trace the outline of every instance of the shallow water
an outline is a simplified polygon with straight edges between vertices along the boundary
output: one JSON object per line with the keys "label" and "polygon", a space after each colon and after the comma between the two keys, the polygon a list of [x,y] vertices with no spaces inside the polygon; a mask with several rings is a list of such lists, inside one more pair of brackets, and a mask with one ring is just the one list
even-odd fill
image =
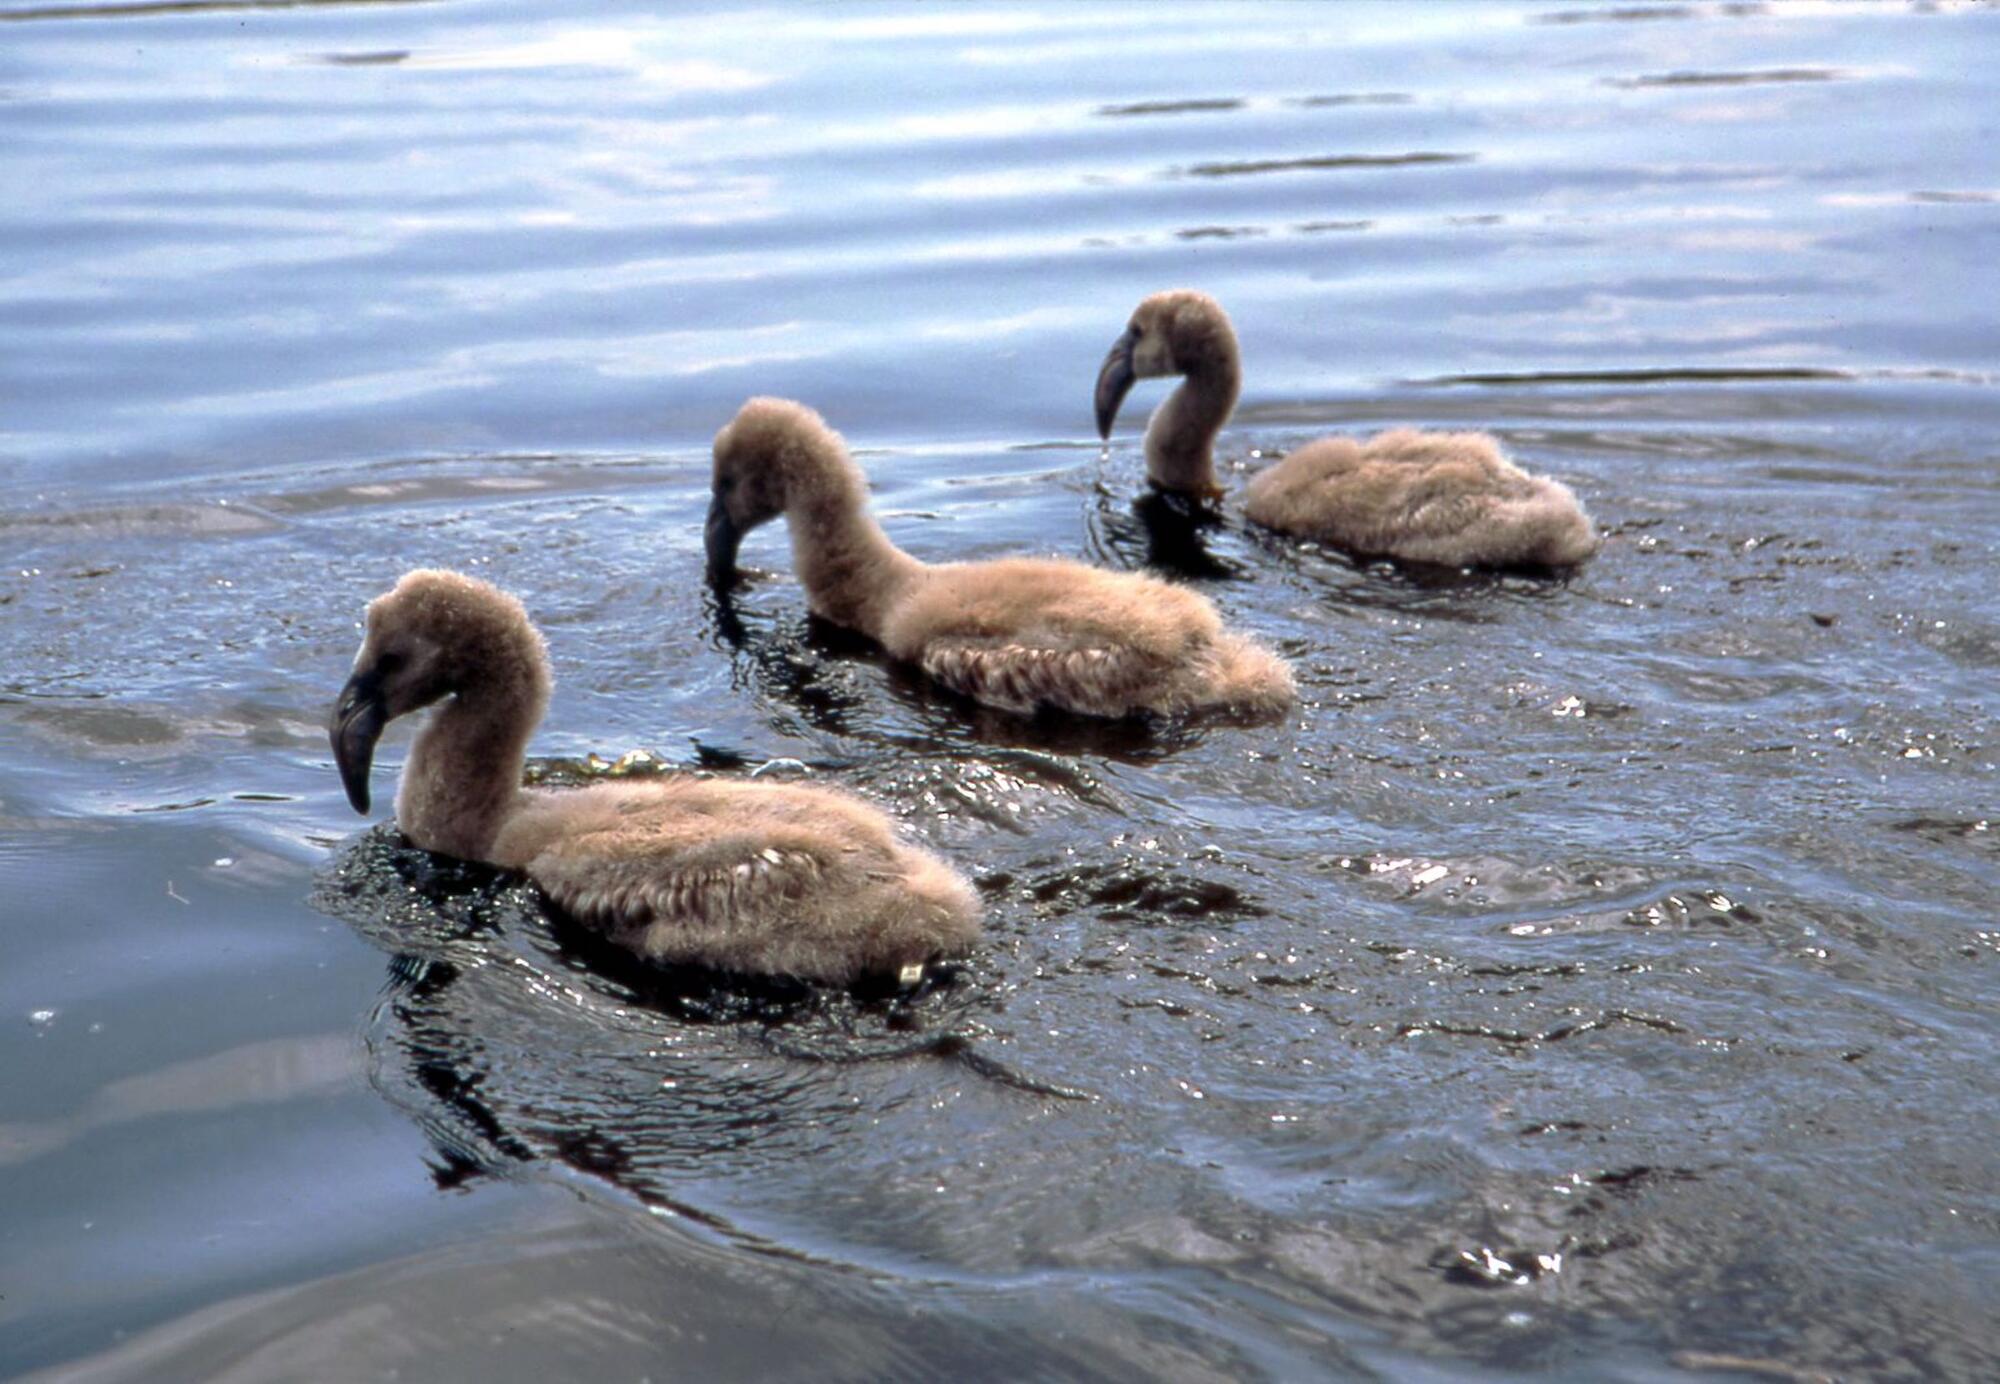
{"label": "shallow water", "polygon": [[[644,12],[462,4],[0,4],[0,888],[0,1374],[89,1379],[788,1375],[824,1377],[1989,1378],[2000,1368],[1994,779],[2000,186],[1990,140],[2000,14],[1977,7],[1704,4]],[[535,768],[571,778],[636,748],[723,774],[782,759],[869,796],[977,879],[989,941],[954,978],[906,999],[722,992],[611,968],[511,881],[413,853],[347,811],[320,728],[367,598],[418,563],[475,569],[519,593],[549,633],[559,684]],[[1294,658],[1307,704],[1280,727],[1085,728],[972,714],[807,619],[777,531],[745,545],[762,574],[723,608],[698,583],[708,437],[753,392],[813,402],[861,451],[891,536],[923,557],[1046,551],[1177,573]],[[1223,451],[1243,471],[1323,430],[1478,425],[1578,490],[1608,535],[1598,561],[1564,582],[1365,567],[1142,497],[1138,394],[1107,451],[1089,433],[1094,369],[1143,292],[1185,282],[1218,294],[1246,343],[1248,390]]]}

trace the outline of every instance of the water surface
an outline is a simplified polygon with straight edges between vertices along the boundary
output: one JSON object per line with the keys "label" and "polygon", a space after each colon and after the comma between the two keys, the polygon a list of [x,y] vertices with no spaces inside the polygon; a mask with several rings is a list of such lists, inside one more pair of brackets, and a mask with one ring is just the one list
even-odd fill
{"label": "water surface", "polygon": [[[1984,7],[1766,5],[691,9],[454,4],[22,5],[0,8],[0,860],[0,1374],[71,1379],[687,1376],[1209,1378],[1988,1378],[2000,1367],[1994,773],[2000,199],[1989,75],[2000,19]],[[534,769],[561,778],[643,747],[671,765],[740,774],[772,760],[863,793],[976,878],[989,941],[950,981],[904,999],[713,991],[610,968],[515,881],[416,854],[347,811],[320,727],[370,597],[416,564],[463,566],[517,591],[548,632],[559,682]],[[806,616],[777,531],[745,545],[760,574],[725,608],[698,584],[709,437],[752,392],[812,402],[860,450],[891,536],[924,558],[1053,552],[1186,579],[1295,660],[1306,704],[1279,727],[1087,728],[974,715]],[[1597,562],[1563,582],[1365,566],[1144,496],[1136,395],[1108,450],[1089,434],[1094,369],[1140,295],[1184,283],[1220,296],[1246,345],[1247,394],[1221,450],[1240,473],[1316,434],[1402,424],[1492,428],[1523,462],[1572,484],[1608,535]]]}

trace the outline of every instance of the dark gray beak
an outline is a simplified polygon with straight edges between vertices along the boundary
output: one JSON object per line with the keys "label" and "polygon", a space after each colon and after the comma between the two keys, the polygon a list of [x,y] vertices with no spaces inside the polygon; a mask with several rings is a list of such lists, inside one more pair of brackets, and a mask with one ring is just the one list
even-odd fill
{"label": "dark gray beak", "polygon": [[349,802],[359,814],[367,814],[370,806],[369,776],[375,747],[389,718],[379,673],[373,669],[358,669],[343,687],[329,722],[329,735],[333,753]]}
{"label": "dark gray beak", "polygon": [[714,585],[725,587],[733,583],[739,546],[743,535],[728,513],[720,496],[712,498],[705,524],[705,542],[708,580]]}
{"label": "dark gray beak", "polygon": [[1094,395],[1096,421],[1100,437],[1107,440],[1120,405],[1136,379],[1132,356],[1138,337],[1136,330],[1129,328],[1113,346],[1101,366]]}

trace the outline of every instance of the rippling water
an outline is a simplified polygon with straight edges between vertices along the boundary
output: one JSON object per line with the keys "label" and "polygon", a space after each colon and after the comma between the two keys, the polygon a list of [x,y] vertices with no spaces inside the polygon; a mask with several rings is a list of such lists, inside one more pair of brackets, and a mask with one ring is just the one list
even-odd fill
{"label": "rippling water", "polygon": [[[582,11],[504,4],[0,4],[0,998],[0,1374],[89,1379],[775,1375],[850,1377],[1987,1378],[2000,1371],[1994,691],[2000,161],[1991,153],[1998,13],[1980,6],[1688,4]],[[520,594],[548,631],[560,684],[534,770],[576,778],[636,747],[723,774],[781,758],[870,796],[979,881],[990,940],[950,981],[905,999],[718,991],[612,966],[511,880],[414,853],[348,814],[319,728],[367,598],[421,562],[474,568]],[[1188,579],[1295,660],[1307,704],[1281,727],[1088,728],[968,716],[848,637],[810,622],[775,532],[744,550],[766,572],[726,611],[697,582],[709,436],[756,392],[810,401],[860,448],[891,535],[921,557],[1051,551]],[[1598,561],[1566,583],[1395,571],[1186,514],[1144,495],[1134,407],[1107,450],[1089,434],[1095,365],[1142,293],[1180,283],[1215,292],[1245,340],[1248,389],[1222,452],[1241,471],[1325,430],[1479,425],[1578,491],[1608,534]]]}

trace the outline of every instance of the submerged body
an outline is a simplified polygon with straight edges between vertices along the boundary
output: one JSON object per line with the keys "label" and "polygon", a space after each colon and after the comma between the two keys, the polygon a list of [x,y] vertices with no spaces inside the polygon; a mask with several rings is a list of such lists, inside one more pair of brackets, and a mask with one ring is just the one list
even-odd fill
{"label": "submerged body", "polygon": [[1289,668],[1264,646],[1227,630],[1212,604],[1198,594],[1153,578],[1056,559],[1023,558],[929,566],[894,547],[866,511],[866,483],[838,436],[811,410],[789,401],[754,398],[717,437],[715,483],[707,534],[711,577],[726,582],[743,532],[782,513],[788,517],[797,569],[814,613],[877,640],[891,656],[917,665],[936,681],[977,701],[1023,713],[1044,707],[1105,718],[1222,709],[1264,716],[1284,711],[1295,695]]}
{"label": "submerged body", "polygon": [[[1400,428],[1366,441],[1329,437],[1307,444],[1250,480],[1243,509],[1252,522],[1357,554],[1463,566],[1558,569],[1580,564],[1596,551],[1598,535],[1569,488],[1550,478],[1531,475],[1505,458],[1495,440],[1483,433],[1425,433]],[[1228,316],[1214,299],[1189,289],[1154,294],[1142,301],[1100,370],[1094,403],[1100,435],[1108,438],[1119,404],[1139,378],[1178,375],[1183,379],[1150,420],[1144,443],[1149,479],[1158,488],[1214,499],[1223,493],[1214,472],[1213,445],[1240,395],[1240,352]]]}
{"label": "submerged body", "polygon": [[544,644],[517,601],[483,582],[454,573],[425,570],[410,573],[369,607],[367,636],[329,730],[351,803],[365,813],[373,748],[388,719],[436,704],[411,746],[397,797],[397,825],[420,848],[521,871],[567,912],[645,960],[845,983],[873,974],[895,975],[967,949],[978,935],[978,904],[969,886],[937,858],[902,841],[883,814],[846,794],[818,787],[681,778],[564,789],[522,788],[525,745],[546,707],[551,679]]}
{"label": "submerged body", "polygon": [[1360,443],[1348,438],[1321,438],[1293,452],[1280,463],[1252,477],[1244,493],[1244,514],[1259,524],[1365,556],[1385,556],[1449,565],[1505,568],[1570,567],[1589,559],[1598,544],[1595,532],[1569,488],[1551,478],[1529,474],[1504,457],[1494,439],[1483,433],[1426,433],[1400,428]]}

